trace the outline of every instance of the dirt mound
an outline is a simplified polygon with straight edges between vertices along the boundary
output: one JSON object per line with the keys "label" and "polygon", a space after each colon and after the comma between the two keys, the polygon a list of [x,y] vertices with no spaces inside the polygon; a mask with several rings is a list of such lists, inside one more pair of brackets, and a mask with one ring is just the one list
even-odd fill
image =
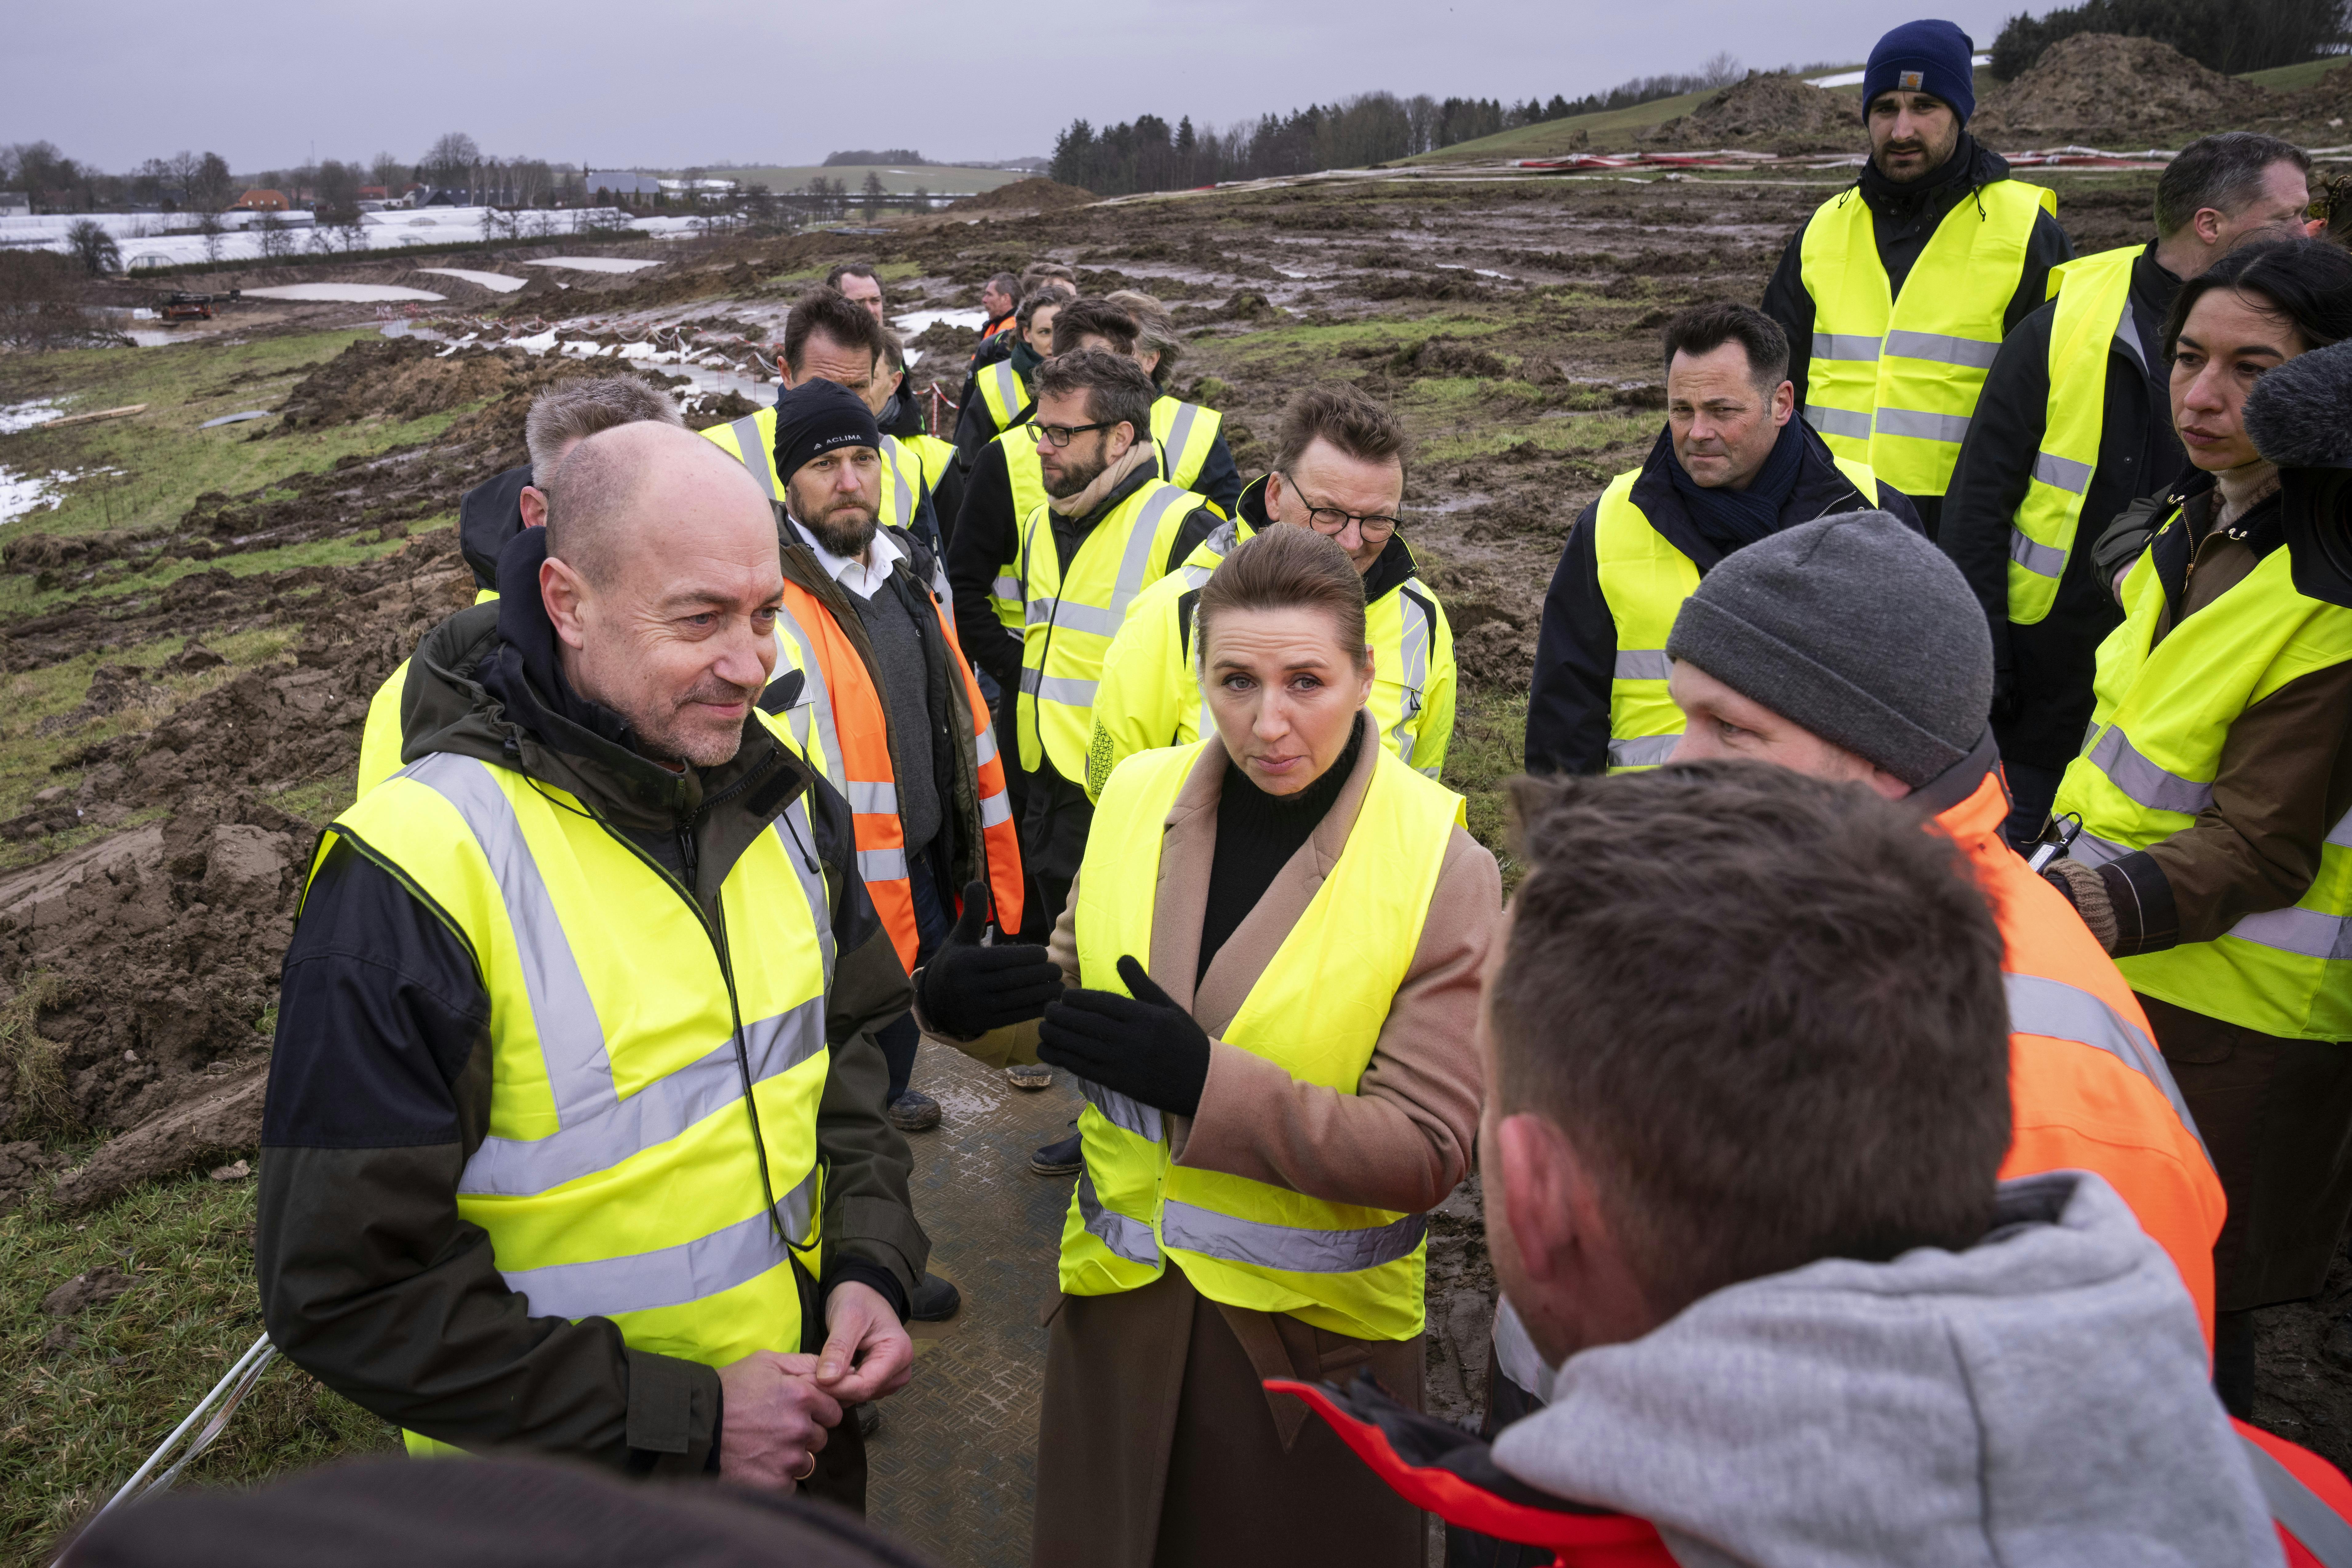
{"label": "dirt mound", "polygon": [[1980,140],[2007,144],[2076,141],[2109,146],[2126,142],[2143,144],[2169,132],[2200,134],[2228,128],[2261,115],[2270,105],[2269,94],[2254,85],[2216,72],[2158,40],[2107,34],[2078,34],[2049,46],[2031,68],[1985,100],[1969,128]]}
{"label": "dirt mound", "polygon": [[1725,88],[1687,114],[1637,134],[1636,140],[1645,145],[1672,148],[1749,148],[1776,152],[1853,149],[1862,130],[1856,100],[1813,86],[1787,74],[1751,71],[1743,80]]}
{"label": "dirt mound", "polygon": [[1041,177],[1032,177],[952,203],[946,210],[952,212],[1014,211],[1052,211],[1090,204],[1097,198],[1089,191]]}
{"label": "dirt mound", "polygon": [[404,421],[489,398],[531,393],[555,379],[583,373],[577,363],[544,356],[535,358],[520,350],[461,351],[444,359],[445,348],[422,339],[406,338],[360,340],[291,388],[278,427],[279,431],[348,424],[376,413]]}

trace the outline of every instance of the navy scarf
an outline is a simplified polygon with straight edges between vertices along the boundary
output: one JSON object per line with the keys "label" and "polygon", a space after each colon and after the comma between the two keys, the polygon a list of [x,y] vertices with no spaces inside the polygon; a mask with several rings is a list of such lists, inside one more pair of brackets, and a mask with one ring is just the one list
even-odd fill
{"label": "navy scarf", "polygon": [[1801,418],[1792,416],[1783,427],[1773,449],[1749,486],[1745,490],[1700,487],[1668,447],[1668,472],[1675,490],[1699,533],[1727,553],[1778,531],[1780,515],[1795,488],[1801,469],[1804,440]]}

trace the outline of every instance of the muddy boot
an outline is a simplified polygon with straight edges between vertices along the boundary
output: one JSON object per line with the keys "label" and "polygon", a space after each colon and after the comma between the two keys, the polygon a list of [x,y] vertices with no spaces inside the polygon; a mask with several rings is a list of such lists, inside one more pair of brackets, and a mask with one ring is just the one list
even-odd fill
{"label": "muddy boot", "polygon": [[959,1289],[950,1281],[926,1272],[910,1296],[909,1321],[920,1322],[938,1322],[950,1320],[961,1310],[961,1301]]}
{"label": "muddy boot", "polygon": [[1030,1163],[1030,1170],[1042,1176],[1055,1177],[1076,1174],[1083,1167],[1080,1136],[1075,1133],[1068,1137],[1034,1151]]}
{"label": "muddy boot", "polygon": [[887,1117],[893,1126],[903,1131],[910,1132],[925,1131],[937,1127],[941,1121],[941,1110],[936,1100],[919,1091],[909,1089],[890,1103],[887,1109]]}

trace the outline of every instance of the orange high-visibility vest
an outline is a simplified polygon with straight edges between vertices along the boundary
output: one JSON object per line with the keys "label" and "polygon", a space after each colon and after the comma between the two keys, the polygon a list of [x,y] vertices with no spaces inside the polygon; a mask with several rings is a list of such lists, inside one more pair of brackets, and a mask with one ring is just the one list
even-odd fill
{"label": "orange high-visibility vest", "polygon": [[1004,331],[1013,330],[1016,323],[1016,315],[1009,311],[1006,315],[986,324],[981,333],[981,340],[984,342]]}
{"label": "orange high-visibility vest", "polygon": [[2005,939],[2003,965],[2012,1022],[2011,1079],[2014,1141],[1998,1173],[2002,1180],[2059,1169],[2088,1170],[2101,1175],[2130,1206],[2145,1231],[2170,1255],[2197,1306],[2210,1348],[2214,1326],[2213,1246],[2227,1207],[2221,1184],[2134,993],[2066,900],[2012,850],[1999,832],[2011,809],[2007,793],[1996,770],[1966,799],[1934,819],[1967,855]]}
{"label": "orange high-visibility vest", "polygon": [[[823,600],[788,578],[777,633],[797,645],[802,669],[813,672],[809,698],[831,775],[852,806],[859,868],[875,907],[909,974],[918,964],[919,942],[885,702],[873,672]],[[959,644],[944,586],[936,583],[924,586],[963,684],[973,723],[973,793],[977,800],[981,853],[995,903],[995,923],[1001,931],[1017,931],[1022,918],[1024,880],[1016,836],[989,709]],[[961,887],[941,887],[941,896],[951,910],[961,909]],[[951,797],[942,806],[951,814],[956,805]]]}

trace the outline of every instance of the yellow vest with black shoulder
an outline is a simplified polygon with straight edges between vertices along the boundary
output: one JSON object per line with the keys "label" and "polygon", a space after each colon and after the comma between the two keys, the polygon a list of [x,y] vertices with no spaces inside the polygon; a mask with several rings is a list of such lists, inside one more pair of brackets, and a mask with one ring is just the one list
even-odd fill
{"label": "yellow vest with black shoulder", "polygon": [[1202,505],[1200,497],[1160,479],[1147,480],[1093,528],[1079,546],[1066,581],[1062,574],[1048,504],[1034,508],[1024,525],[1016,569],[1024,599],[1024,650],[1017,712],[1022,766],[1034,773],[1048,758],[1063,779],[1082,783],[1097,681],[1106,653],[1139,594],[1166,573],[1166,562],[1185,519]]}
{"label": "yellow vest with black shoulder", "polygon": [[[799,1352],[803,1329],[793,1257],[815,1271],[823,1200],[815,1116],[829,1068],[824,1014],[834,960],[829,900],[804,800],[795,800],[730,868],[719,891],[719,921],[709,924],[682,886],[563,791],[477,759],[435,752],[365,794],[331,826],[320,851],[338,837],[392,872],[468,943],[490,999],[491,1097],[486,1136],[457,1178],[457,1212],[489,1236],[497,1268],[535,1315],[612,1319],[630,1347],[718,1366],[761,1350]],[[412,1433],[412,1451],[447,1452],[446,1447]]]}
{"label": "yellow vest with black shoulder", "polygon": [[956,449],[950,442],[927,433],[898,438],[901,446],[914,453],[920,468],[924,485],[935,493],[956,458]]}
{"label": "yellow vest with black shoulder", "polygon": [[2051,270],[2052,289],[2056,301],[2048,352],[2049,387],[2043,433],[2034,458],[2027,493],[2013,517],[2008,574],[2008,617],[2014,624],[2032,625],[2047,618],[2075,542],[2088,486],[2095,472],[2104,422],[2106,373],[2111,345],[2121,338],[2137,359],[2145,353],[2129,316],[2132,268],[2145,247],[2130,246],[2069,261]]}
{"label": "yellow vest with black shoulder", "polygon": [[1193,489],[1217,440],[1222,424],[1221,413],[1164,395],[1155,401],[1151,414],[1152,437],[1161,450],[1161,477],[1187,489]]}
{"label": "yellow vest with black shoulder", "polygon": [[[879,522],[904,530],[911,530],[920,502],[930,488],[919,456],[896,437],[884,435],[879,447],[881,484],[877,514]],[[772,466],[776,415],[772,406],[724,425],[698,432],[744,464],[771,502],[781,503],[785,500]]]}
{"label": "yellow vest with black shoulder", "polygon": [[[1426,1216],[1324,1200],[1233,1174],[1175,1165],[1160,1111],[1082,1080],[1088,1101],[1077,1119],[1085,1165],[1065,1222],[1059,1268],[1060,1289],[1072,1295],[1104,1295],[1139,1289],[1159,1279],[1171,1259],[1204,1297],[1240,1308],[1291,1314],[1316,1327],[1361,1339],[1407,1341],[1423,1330]],[[1354,1095],[1415,952],[1454,827],[1463,823],[1463,799],[1382,751],[1341,855],[1220,1038],[1280,1066],[1296,1079]],[[1084,986],[1125,993],[1116,964],[1126,954],[1150,960],[1164,818],[1206,743],[1138,754],[1115,772],[1099,805],[1078,879],[1075,933]]]}
{"label": "yellow vest with black shoulder", "polygon": [[[2069,855],[2095,866],[2147,847],[2192,826],[2209,805],[2231,726],[2245,710],[2300,677],[2352,660],[2352,612],[2304,595],[2294,588],[2290,552],[2273,549],[2250,574],[2151,643],[2168,598],[2151,551],[2141,555],[2124,584],[2126,619],[2098,649],[2092,738],[2063,776],[2053,810],[2078,814],[2084,826]],[[2276,1037],[2330,1041],[2352,1040],[2352,815],[2326,834],[2316,876],[2294,905],[2244,916],[2217,939],[2116,960],[2134,990],[2244,1028]],[[2177,509],[2165,527],[2184,526]]]}
{"label": "yellow vest with black shoulder", "polygon": [[[1611,688],[1607,772],[1638,771],[1665,763],[1684,732],[1684,716],[1668,693],[1671,666],[1664,646],[1683,603],[1699,585],[1697,565],[1654,526],[1630,495],[1643,470],[1620,474],[1602,493],[1592,522],[1599,586],[1614,622],[1616,648]],[[1877,478],[1868,464],[1841,456],[1832,458],[1840,471],[1872,506],[1878,501]]]}
{"label": "yellow vest with black shoulder", "polygon": [[980,397],[996,432],[1001,433],[1017,426],[1033,401],[1031,389],[1007,358],[984,366],[975,374]]}
{"label": "yellow vest with black shoulder", "polygon": [[1896,299],[1878,253],[1870,207],[1855,189],[1842,193],[1816,209],[1801,243],[1801,279],[1816,308],[1804,415],[1838,455],[1867,462],[1881,479],[1908,496],[1940,497],[1945,492],[1986,374],[2002,341],[2006,310],[2020,286],[2028,246],[2039,214],[2056,211],[2054,193],[2011,179],[1985,184],[1952,207],[1932,235]]}
{"label": "yellow vest with black shoulder", "polygon": [[1013,427],[994,438],[1003,454],[1013,500],[1013,515],[1016,521],[1015,559],[1001,563],[991,588],[991,600],[998,619],[1011,631],[1018,634],[1024,626],[1026,612],[1023,596],[1018,558],[1018,523],[1048,500],[1034,428],[1025,425]]}

